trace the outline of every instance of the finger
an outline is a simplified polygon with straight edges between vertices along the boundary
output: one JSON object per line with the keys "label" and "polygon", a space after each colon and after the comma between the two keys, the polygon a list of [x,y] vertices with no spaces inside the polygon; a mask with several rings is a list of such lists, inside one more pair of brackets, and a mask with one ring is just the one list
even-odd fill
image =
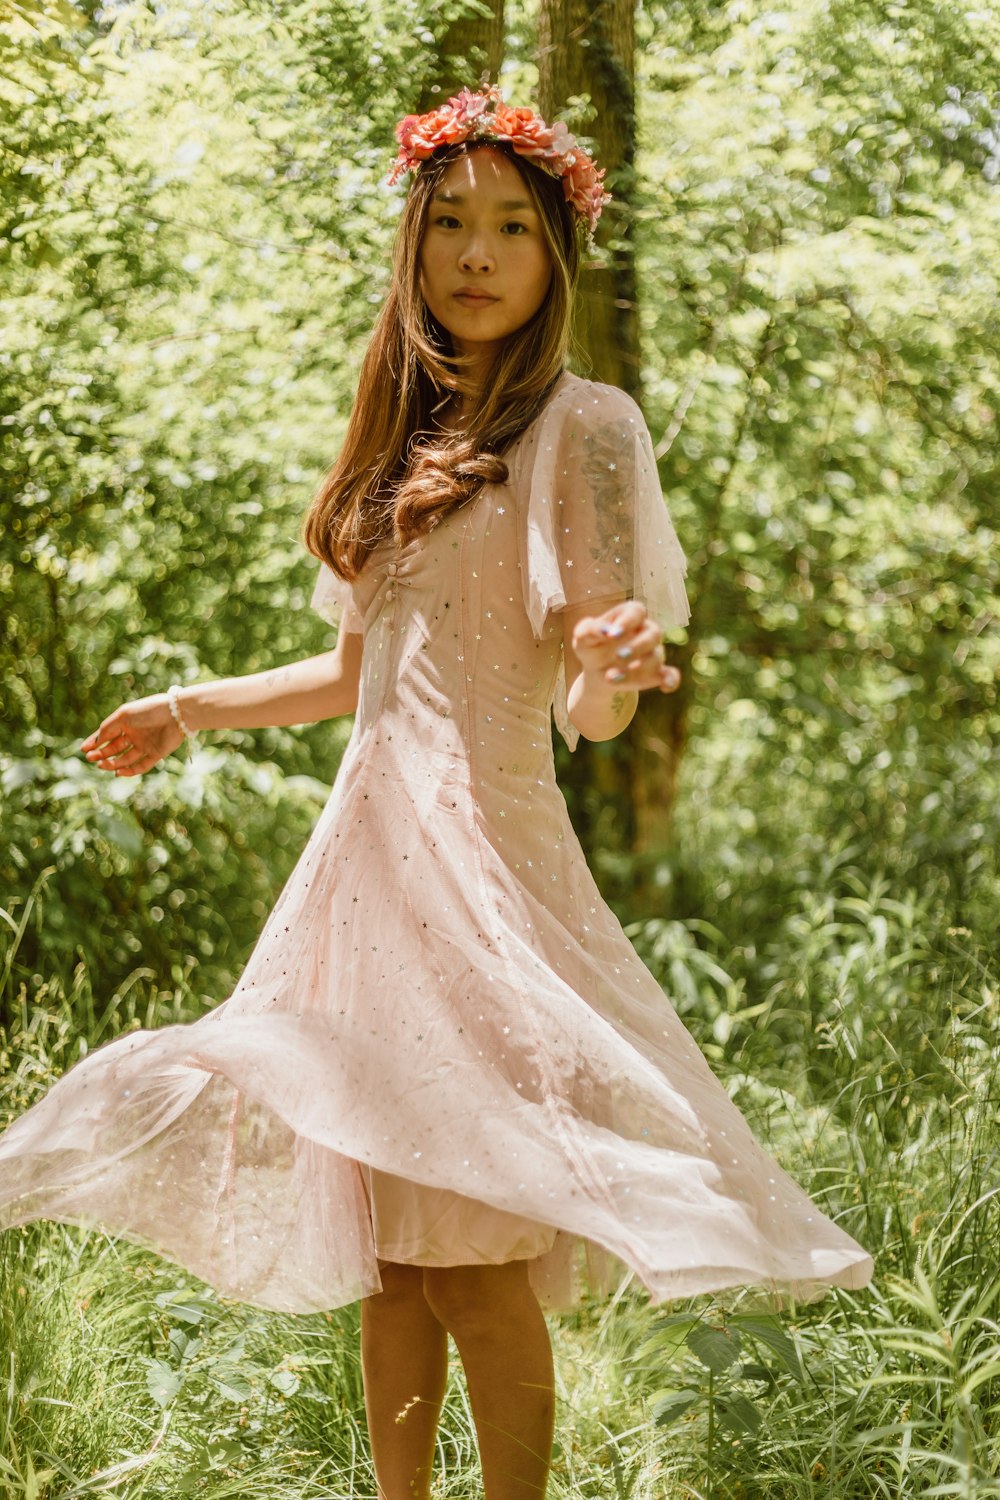
{"label": "finger", "polygon": [[143,749],[132,741],[123,731],[111,744],[102,746],[87,753],[88,760],[99,769],[113,770],[123,765],[128,757],[144,753]]}
{"label": "finger", "polygon": [[635,673],[624,673],[620,681],[614,684],[622,690],[640,692],[656,687],[663,692],[674,692],[680,686],[681,676],[676,668],[657,663],[654,657],[649,657]]}
{"label": "finger", "polygon": [[665,656],[659,628],[654,622],[647,621],[643,628],[616,647],[613,660],[607,664],[605,674],[609,681],[620,682],[630,677],[636,677],[652,666],[659,667]]}
{"label": "finger", "polygon": [[117,741],[109,744],[101,744],[86,752],[86,758],[93,763],[98,763],[111,759],[117,754],[123,753],[124,742]]}
{"label": "finger", "polygon": [[644,605],[637,601],[624,601],[604,613],[599,619],[599,625],[602,635],[608,638],[617,639],[632,633],[643,624],[647,617]]}
{"label": "finger", "polygon": [[596,644],[618,639],[636,628],[645,619],[645,607],[635,601],[622,601],[593,617],[586,617],[576,623],[575,635],[581,644]]}
{"label": "finger", "polygon": [[117,741],[109,745],[101,746],[94,750],[85,752],[85,756],[91,764],[102,768],[115,762],[132,747],[127,747],[123,741]]}
{"label": "finger", "polygon": [[118,741],[128,738],[127,726],[116,715],[112,715],[100,725],[98,729],[85,739],[81,744],[80,749],[85,753],[96,748],[106,748],[113,745]]}
{"label": "finger", "polygon": [[158,757],[150,752],[143,752],[127,760],[115,764],[113,768],[115,775],[124,777],[140,774],[156,763]]}
{"label": "finger", "polygon": [[122,769],[122,765],[120,761],[115,759],[110,759],[96,764],[95,768],[111,774],[120,774]]}
{"label": "finger", "polygon": [[653,622],[647,620],[640,629],[631,634],[627,634],[615,646],[615,655],[618,660],[629,661],[642,657],[661,646],[661,634],[658,626]]}
{"label": "finger", "polygon": [[602,644],[606,642],[613,632],[618,633],[620,629],[620,615],[628,600],[614,606],[598,615],[591,617],[585,617],[577,622],[574,632],[574,640],[583,645]]}
{"label": "finger", "polygon": [[663,675],[664,667],[662,659],[654,652],[650,652],[638,659],[623,665],[624,677],[620,680],[630,687],[637,686],[646,687],[660,684],[666,680]]}
{"label": "finger", "polygon": [[132,742],[122,747],[121,751],[114,757],[115,768],[119,770],[127,769],[157,758],[147,745]]}
{"label": "finger", "polygon": [[575,625],[572,638],[574,649],[585,648],[598,644],[603,644],[607,638],[598,619],[587,617],[578,621]]}

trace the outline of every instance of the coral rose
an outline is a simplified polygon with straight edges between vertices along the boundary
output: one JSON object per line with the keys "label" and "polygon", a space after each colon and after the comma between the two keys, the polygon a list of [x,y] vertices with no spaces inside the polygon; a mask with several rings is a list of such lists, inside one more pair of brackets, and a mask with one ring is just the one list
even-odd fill
{"label": "coral rose", "polygon": [[550,154],[553,149],[556,130],[560,128],[560,122],[550,127],[543,119],[527,108],[515,108],[498,103],[492,117],[493,127],[497,136],[509,140],[519,154],[529,156]]}
{"label": "coral rose", "polygon": [[396,134],[401,146],[411,155],[421,159],[428,157],[437,147],[463,140],[469,136],[471,125],[448,104],[420,116],[407,116],[397,125]]}
{"label": "coral rose", "polygon": [[387,180],[393,185],[415,162],[429,158],[438,147],[467,139],[473,129],[473,121],[465,118],[454,106],[458,100],[421,115],[408,115],[398,122],[395,133],[401,149]]}

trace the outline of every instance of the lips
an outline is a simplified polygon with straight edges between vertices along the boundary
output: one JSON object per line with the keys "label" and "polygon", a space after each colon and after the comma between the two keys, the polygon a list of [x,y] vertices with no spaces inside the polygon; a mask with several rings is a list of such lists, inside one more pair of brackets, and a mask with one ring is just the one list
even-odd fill
{"label": "lips", "polygon": [[474,288],[462,288],[453,295],[455,299],[472,305],[483,306],[491,304],[499,299],[493,295]]}

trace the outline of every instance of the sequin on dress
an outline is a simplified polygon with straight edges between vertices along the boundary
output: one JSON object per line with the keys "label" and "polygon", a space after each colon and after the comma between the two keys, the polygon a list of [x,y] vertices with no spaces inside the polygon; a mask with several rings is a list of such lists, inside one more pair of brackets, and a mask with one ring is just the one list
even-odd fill
{"label": "sequin on dress", "polygon": [[637,405],[619,390],[564,373],[541,413],[508,452],[509,475],[416,542],[380,550],[353,586],[321,568],[312,605],[364,639],[359,711],[329,799],[229,999],[193,1023],[128,1033],[88,1054],[0,1136],[0,1227],[43,1218],[98,1225],[174,1259],[227,1296],[266,1308],[303,1312],[334,1307],[380,1290],[378,1259],[442,1266],[526,1259],[543,1306],[565,1308],[627,1267],[656,1301],[744,1284],[810,1297],[831,1285],[862,1287],[872,1275],[868,1253],[824,1214],[760,1147],[597,890],[555,782],[551,714],[571,747],[578,737],[566,714],[560,608],[636,596],[664,627],[687,623],[686,564],[660,490],[649,436]]}

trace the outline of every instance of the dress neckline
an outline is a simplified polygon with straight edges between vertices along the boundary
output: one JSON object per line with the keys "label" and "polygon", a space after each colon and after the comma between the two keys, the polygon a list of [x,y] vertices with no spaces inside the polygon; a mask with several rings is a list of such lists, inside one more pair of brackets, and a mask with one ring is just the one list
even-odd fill
{"label": "dress neckline", "polygon": [[579,383],[582,378],[565,368],[554,383],[550,392],[543,405],[525,427],[504,451],[502,456],[507,460],[518,450],[526,437],[551,410],[557,401],[574,382]]}
{"label": "dress neckline", "polygon": [[[579,381],[580,377],[576,376],[569,369],[564,368],[554,382],[543,405],[518,436],[509,446],[508,452],[520,442],[523,437],[548,410],[557,397],[567,388],[567,382]],[[454,435],[463,433],[466,428],[438,428],[444,435]]]}

